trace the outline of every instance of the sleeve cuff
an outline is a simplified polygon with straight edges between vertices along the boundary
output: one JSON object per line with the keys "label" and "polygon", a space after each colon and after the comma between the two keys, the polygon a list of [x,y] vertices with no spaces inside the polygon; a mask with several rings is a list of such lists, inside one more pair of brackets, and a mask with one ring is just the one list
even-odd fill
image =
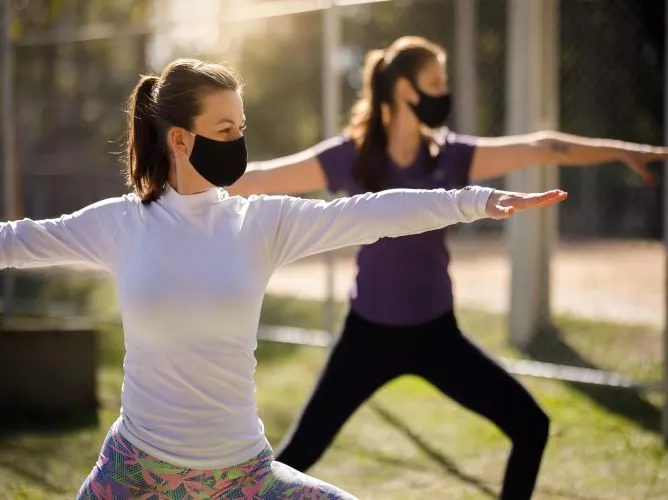
{"label": "sleeve cuff", "polygon": [[486,210],[487,203],[494,190],[493,188],[477,186],[467,186],[459,191],[459,207],[466,218],[470,221],[481,219],[487,217]]}

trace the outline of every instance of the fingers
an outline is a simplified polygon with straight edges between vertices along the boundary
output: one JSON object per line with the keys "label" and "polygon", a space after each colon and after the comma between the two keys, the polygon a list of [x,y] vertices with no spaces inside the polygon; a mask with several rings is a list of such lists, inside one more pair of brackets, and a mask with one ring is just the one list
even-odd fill
{"label": "fingers", "polygon": [[498,219],[496,220],[505,219],[511,217],[515,211],[515,207],[510,206],[493,205],[489,211],[488,216],[493,219]]}
{"label": "fingers", "polygon": [[643,180],[649,185],[654,185],[654,177],[650,172],[646,171],[645,171],[643,176]]}
{"label": "fingers", "polygon": [[653,159],[645,157],[643,161],[639,158],[632,158],[627,161],[627,165],[635,172],[648,184],[652,185],[654,181],[652,174],[648,171],[646,163],[653,161]]}
{"label": "fingers", "polygon": [[513,215],[515,211],[515,207],[511,206],[506,206],[506,207],[498,205],[497,204],[497,208],[500,214],[504,217],[509,217]]}
{"label": "fingers", "polygon": [[567,195],[566,191],[558,190],[553,190],[542,193],[533,193],[523,196],[523,199],[530,201],[534,201],[538,202],[548,200],[552,200],[564,198],[564,200]]}
{"label": "fingers", "polygon": [[514,193],[502,191],[495,191],[492,198],[488,201],[487,210],[488,217],[495,219],[503,219],[511,217],[517,210],[526,210],[530,209],[550,206],[563,201],[567,198],[568,194],[564,191],[557,189],[541,193]]}
{"label": "fingers", "polygon": [[553,190],[543,193],[531,193],[527,194],[523,193],[519,193],[503,197],[499,202],[502,206],[513,206],[519,210],[524,210],[526,209],[552,205],[563,201],[567,198],[568,194],[561,190]]}
{"label": "fingers", "polygon": [[668,160],[668,148],[664,147],[651,147],[648,152],[644,152],[632,158],[628,163],[630,168],[639,174],[647,184],[652,185],[654,184],[654,176],[648,171],[647,164],[655,162],[664,161]]}

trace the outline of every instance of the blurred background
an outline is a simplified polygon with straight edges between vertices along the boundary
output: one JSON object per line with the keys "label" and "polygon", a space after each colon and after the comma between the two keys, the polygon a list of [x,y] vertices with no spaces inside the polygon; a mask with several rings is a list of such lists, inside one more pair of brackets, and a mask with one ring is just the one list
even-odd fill
{"label": "blurred background", "polygon": [[[361,67],[366,51],[385,47],[401,35],[422,35],[446,47],[455,109],[450,125],[454,130],[481,136],[505,135],[513,126],[510,106],[515,62],[536,43],[555,52],[554,66],[545,68],[542,58],[531,59],[537,72],[553,71],[556,90],[536,89],[537,95],[555,105],[547,124],[564,132],[660,145],[664,143],[666,6],[662,0],[413,0],[374,1],[257,0],[4,0],[2,143],[3,173],[0,200],[5,219],[52,217],[127,191],[120,173],[118,153],[123,148],[126,98],[141,73],[157,72],[174,57],[188,56],[232,63],[245,78],[250,160],[263,160],[296,152],[340,131],[361,85]],[[665,311],[664,189],[662,165],[653,165],[656,183],[648,186],[620,163],[594,167],[559,169],[552,180],[571,194],[553,219],[553,244],[530,259],[549,262],[551,273],[534,286],[551,313],[532,319],[533,348],[521,348],[513,341],[512,314],[523,314],[521,306],[511,303],[510,288],[518,283],[511,266],[527,256],[516,249],[522,244],[503,223],[481,222],[450,230],[457,308],[472,336],[523,378],[553,418],[553,433],[536,497],[584,499],[668,498],[668,457],[661,432],[663,335]],[[88,269],[3,274],[2,328],[0,342],[0,411],[18,415],[0,429],[0,498],[71,498],[93,463],[105,431],[118,414],[123,346],[113,283]],[[419,379],[405,377],[383,389],[350,422],[312,473],[366,498],[494,498],[509,445],[497,430],[457,407]],[[263,312],[263,340],[258,351],[258,401],[269,438],[276,447],[310,390],[327,352],[322,348],[338,330],[354,271],[354,249],[300,261],[279,271],[270,284]],[[547,43],[541,30],[549,25],[557,31]],[[538,335],[546,322],[556,327],[549,335]],[[540,129],[540,120],[528,120],[524,128]],[[503,178],[490,185],[504,187]]]}

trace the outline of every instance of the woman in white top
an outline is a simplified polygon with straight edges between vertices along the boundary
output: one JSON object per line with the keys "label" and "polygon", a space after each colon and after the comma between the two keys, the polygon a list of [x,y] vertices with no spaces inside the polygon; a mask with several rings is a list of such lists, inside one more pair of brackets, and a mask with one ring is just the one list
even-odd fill
{"label": "woman in white top", "polygon": [[0,267],[24,268],[87,262],[104,267],[115,279],[122,312],[126,352],[120,416],[108,433],[96,465],[78,493],[79,499],[158,498],[353,498],[347,493],[276,462],[257,414],[254,389],[256,334],[263,295],[271,274],[281,265],[304,256],[345,246],[370,243],[382,237],[398,237],[486,217],[506,218],[515,210],[549,205],[566,199],[562,191],[528,195],[474,187],[457,190],[397,190],[363,194],[328,202],[281,196],[231,197],[222,187],[232,185],[246,169],[245,120],[239,80],[229,68],[194,60],[177,60],[157,76],[143,76],[129,98],[127,178],[135,193],[102,201],[69,215],[45,221],[24,220],[0,224]]}

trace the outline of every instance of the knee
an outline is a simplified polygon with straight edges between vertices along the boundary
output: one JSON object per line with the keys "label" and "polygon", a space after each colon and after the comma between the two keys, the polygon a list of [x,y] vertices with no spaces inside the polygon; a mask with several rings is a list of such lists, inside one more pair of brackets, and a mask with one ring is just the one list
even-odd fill
{"label": "knee", "polygon": [[535,428],[536,437],[542,438],[546,442],[549,436],[550,427],[551,423],[549,415],[541,408],[537,407],[536,413],[533,417],[533,425]]}
{"label": "knee", "polygon": [[539,444],[544,447],[548,440],[550,428],[550,417],[541,407],[536,404],[532,410],[525,415],[518,424],[515,430],[510,437],[514,444],[525,443],[530,443],[535,446]]}

